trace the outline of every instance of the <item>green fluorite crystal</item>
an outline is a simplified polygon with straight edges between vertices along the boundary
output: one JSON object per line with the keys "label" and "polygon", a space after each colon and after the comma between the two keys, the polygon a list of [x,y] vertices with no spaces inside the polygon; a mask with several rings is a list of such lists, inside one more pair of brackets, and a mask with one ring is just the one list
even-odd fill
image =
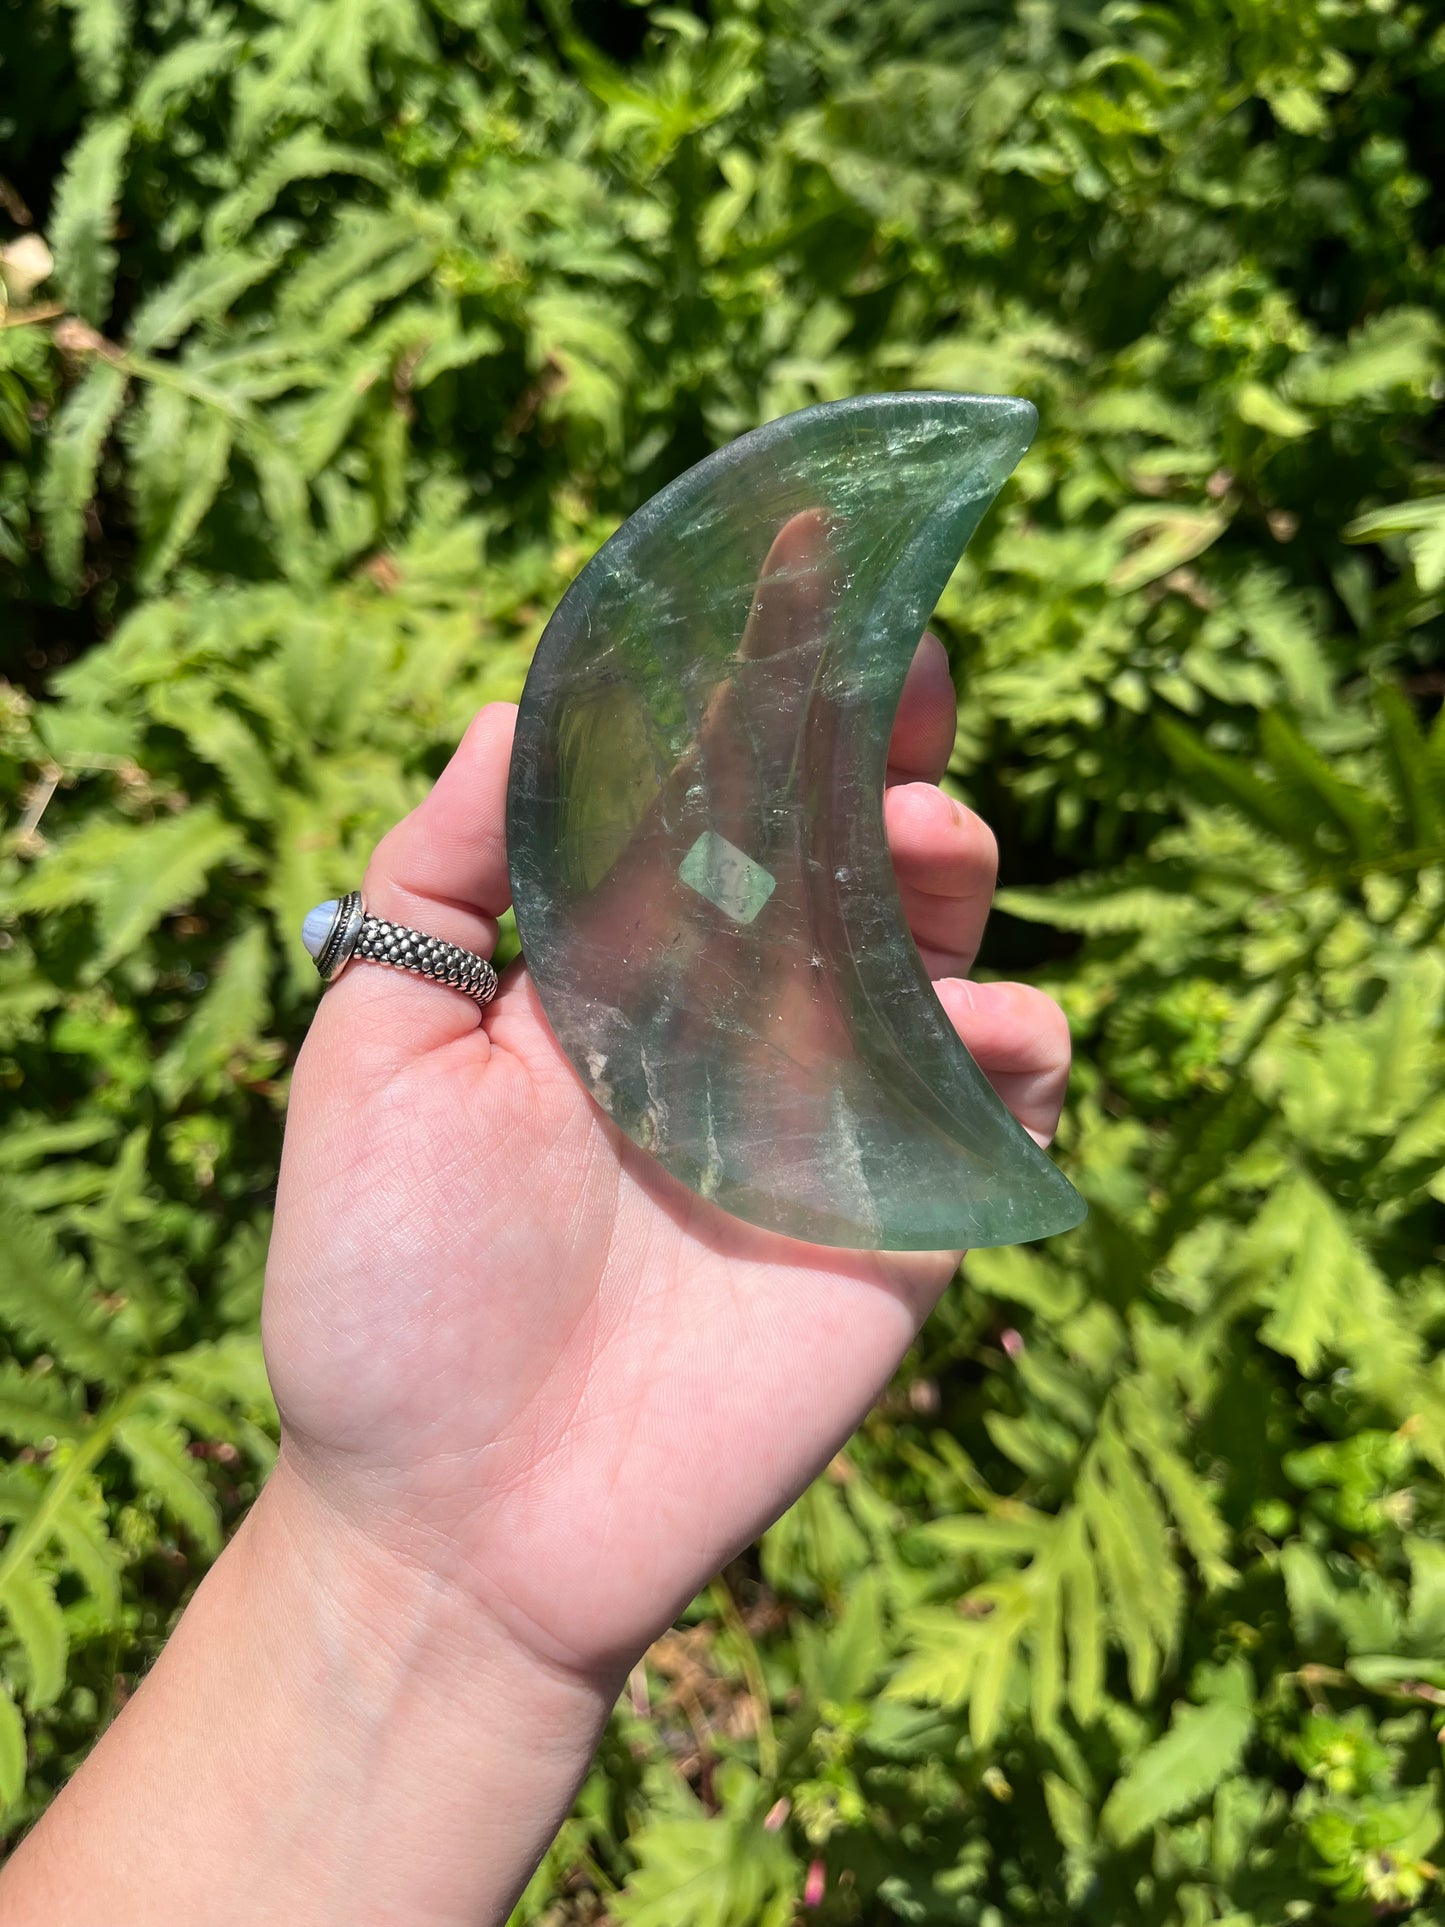
{"label": "green fluorite crystal", "polygon": [[545,631],[525,687],[512,766],[507,833],[516,914],[525,958],[555,1033],[593,1096],[628,1134],[685,1184],[747,1221],[818,1243],[882,1249],[933,1249],[1031,1240],[1076,1224],[1083,1201],[994,1095],[940,1008],[906,925],[884,836],[882,800],[888,745],[903,680],[926,621],[978,521],[1030,441],[1035,411],[1018,400],[919,394],[867,397],[799,412],[743,437],[679,478],[633,516],[577,577]]}

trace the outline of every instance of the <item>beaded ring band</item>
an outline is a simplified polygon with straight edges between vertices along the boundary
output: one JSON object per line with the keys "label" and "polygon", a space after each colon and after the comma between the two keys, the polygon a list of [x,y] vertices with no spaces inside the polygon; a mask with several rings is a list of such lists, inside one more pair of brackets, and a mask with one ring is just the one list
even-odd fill
{"label": "beaded ring band", "polygon": [[354,958],[401,969],[462,992],[481,1007],[497,995],[498,979],[491,963],[475,953],[444,940],[368,914],[359,891],[316,906],[305,919],[301,938],[324,983],[331,984]]}

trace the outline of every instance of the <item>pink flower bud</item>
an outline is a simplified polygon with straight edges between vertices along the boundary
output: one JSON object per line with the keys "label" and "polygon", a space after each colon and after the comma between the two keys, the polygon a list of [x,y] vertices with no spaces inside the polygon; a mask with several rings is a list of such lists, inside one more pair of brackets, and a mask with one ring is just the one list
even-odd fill
{"label": "pink flower bud", "polygon": [[809,1866],[805,1882],[803,1897],[804,1905],[811,1909],[820,1905],[824,1897],[826,1886],[826,1870],[824,1862],[816,1857]]}
{"label": "pink flower bud", "polygon": [[1004,1329],[1000,1335],[1000,1343],[1008,1357],[1016,1360],[1025,1351],[1025,1341],[1017,1329],[1009,1327]]}

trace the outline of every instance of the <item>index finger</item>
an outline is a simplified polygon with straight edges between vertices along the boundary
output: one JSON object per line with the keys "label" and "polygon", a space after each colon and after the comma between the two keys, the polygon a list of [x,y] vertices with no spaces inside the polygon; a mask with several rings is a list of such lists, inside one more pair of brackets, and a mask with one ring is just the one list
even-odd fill
{"label": "index finger", "polygon": [[957,729],[957,701],[946,652],[938,637],[927,631],[920,640],[904,684],[890,742],[887,784],[924,781],[937,783],[947,768]]}

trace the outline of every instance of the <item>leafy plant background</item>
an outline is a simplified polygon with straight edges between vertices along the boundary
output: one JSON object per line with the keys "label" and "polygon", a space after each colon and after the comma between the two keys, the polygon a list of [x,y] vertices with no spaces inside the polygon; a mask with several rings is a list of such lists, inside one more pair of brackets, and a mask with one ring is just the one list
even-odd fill
{"label": "leafy plant background", "polygon": [[478,702],[515,691],[554,598],[616,521],[708,448],[783,410],[872,388],[937,386],[1030,395],[1043,428],[939,612],[963,696],[954,781],[1001,831],[1005,888],[984,964],[1048,983],[1072,1016],[1079,1062],[1060,1150],[1092,1213],[1068,1239],[976,1256],[848,1452],[637,1670],[582,1799],[520,1908],[519,1920],[714,1927],[790,1922],[1444,1920],[1440,1743],[1445,1694],[1445,1287],[1439,1211],[1445,1199],[1445,673],[1444,328],[1445,28],[1414,0],[1182,0],[1182,5],[721,0],[685,7],[589,0],[15,0],[0,9],[0,559],[7,682],[0,686],[0,1434],[0,1798],[11,1839],[36,1815],[125,1698],[266,1471],[275,1434],[254,1332],[288,1070],[314,998],[298,918],[355,876],[372,839],[422,792]]}

